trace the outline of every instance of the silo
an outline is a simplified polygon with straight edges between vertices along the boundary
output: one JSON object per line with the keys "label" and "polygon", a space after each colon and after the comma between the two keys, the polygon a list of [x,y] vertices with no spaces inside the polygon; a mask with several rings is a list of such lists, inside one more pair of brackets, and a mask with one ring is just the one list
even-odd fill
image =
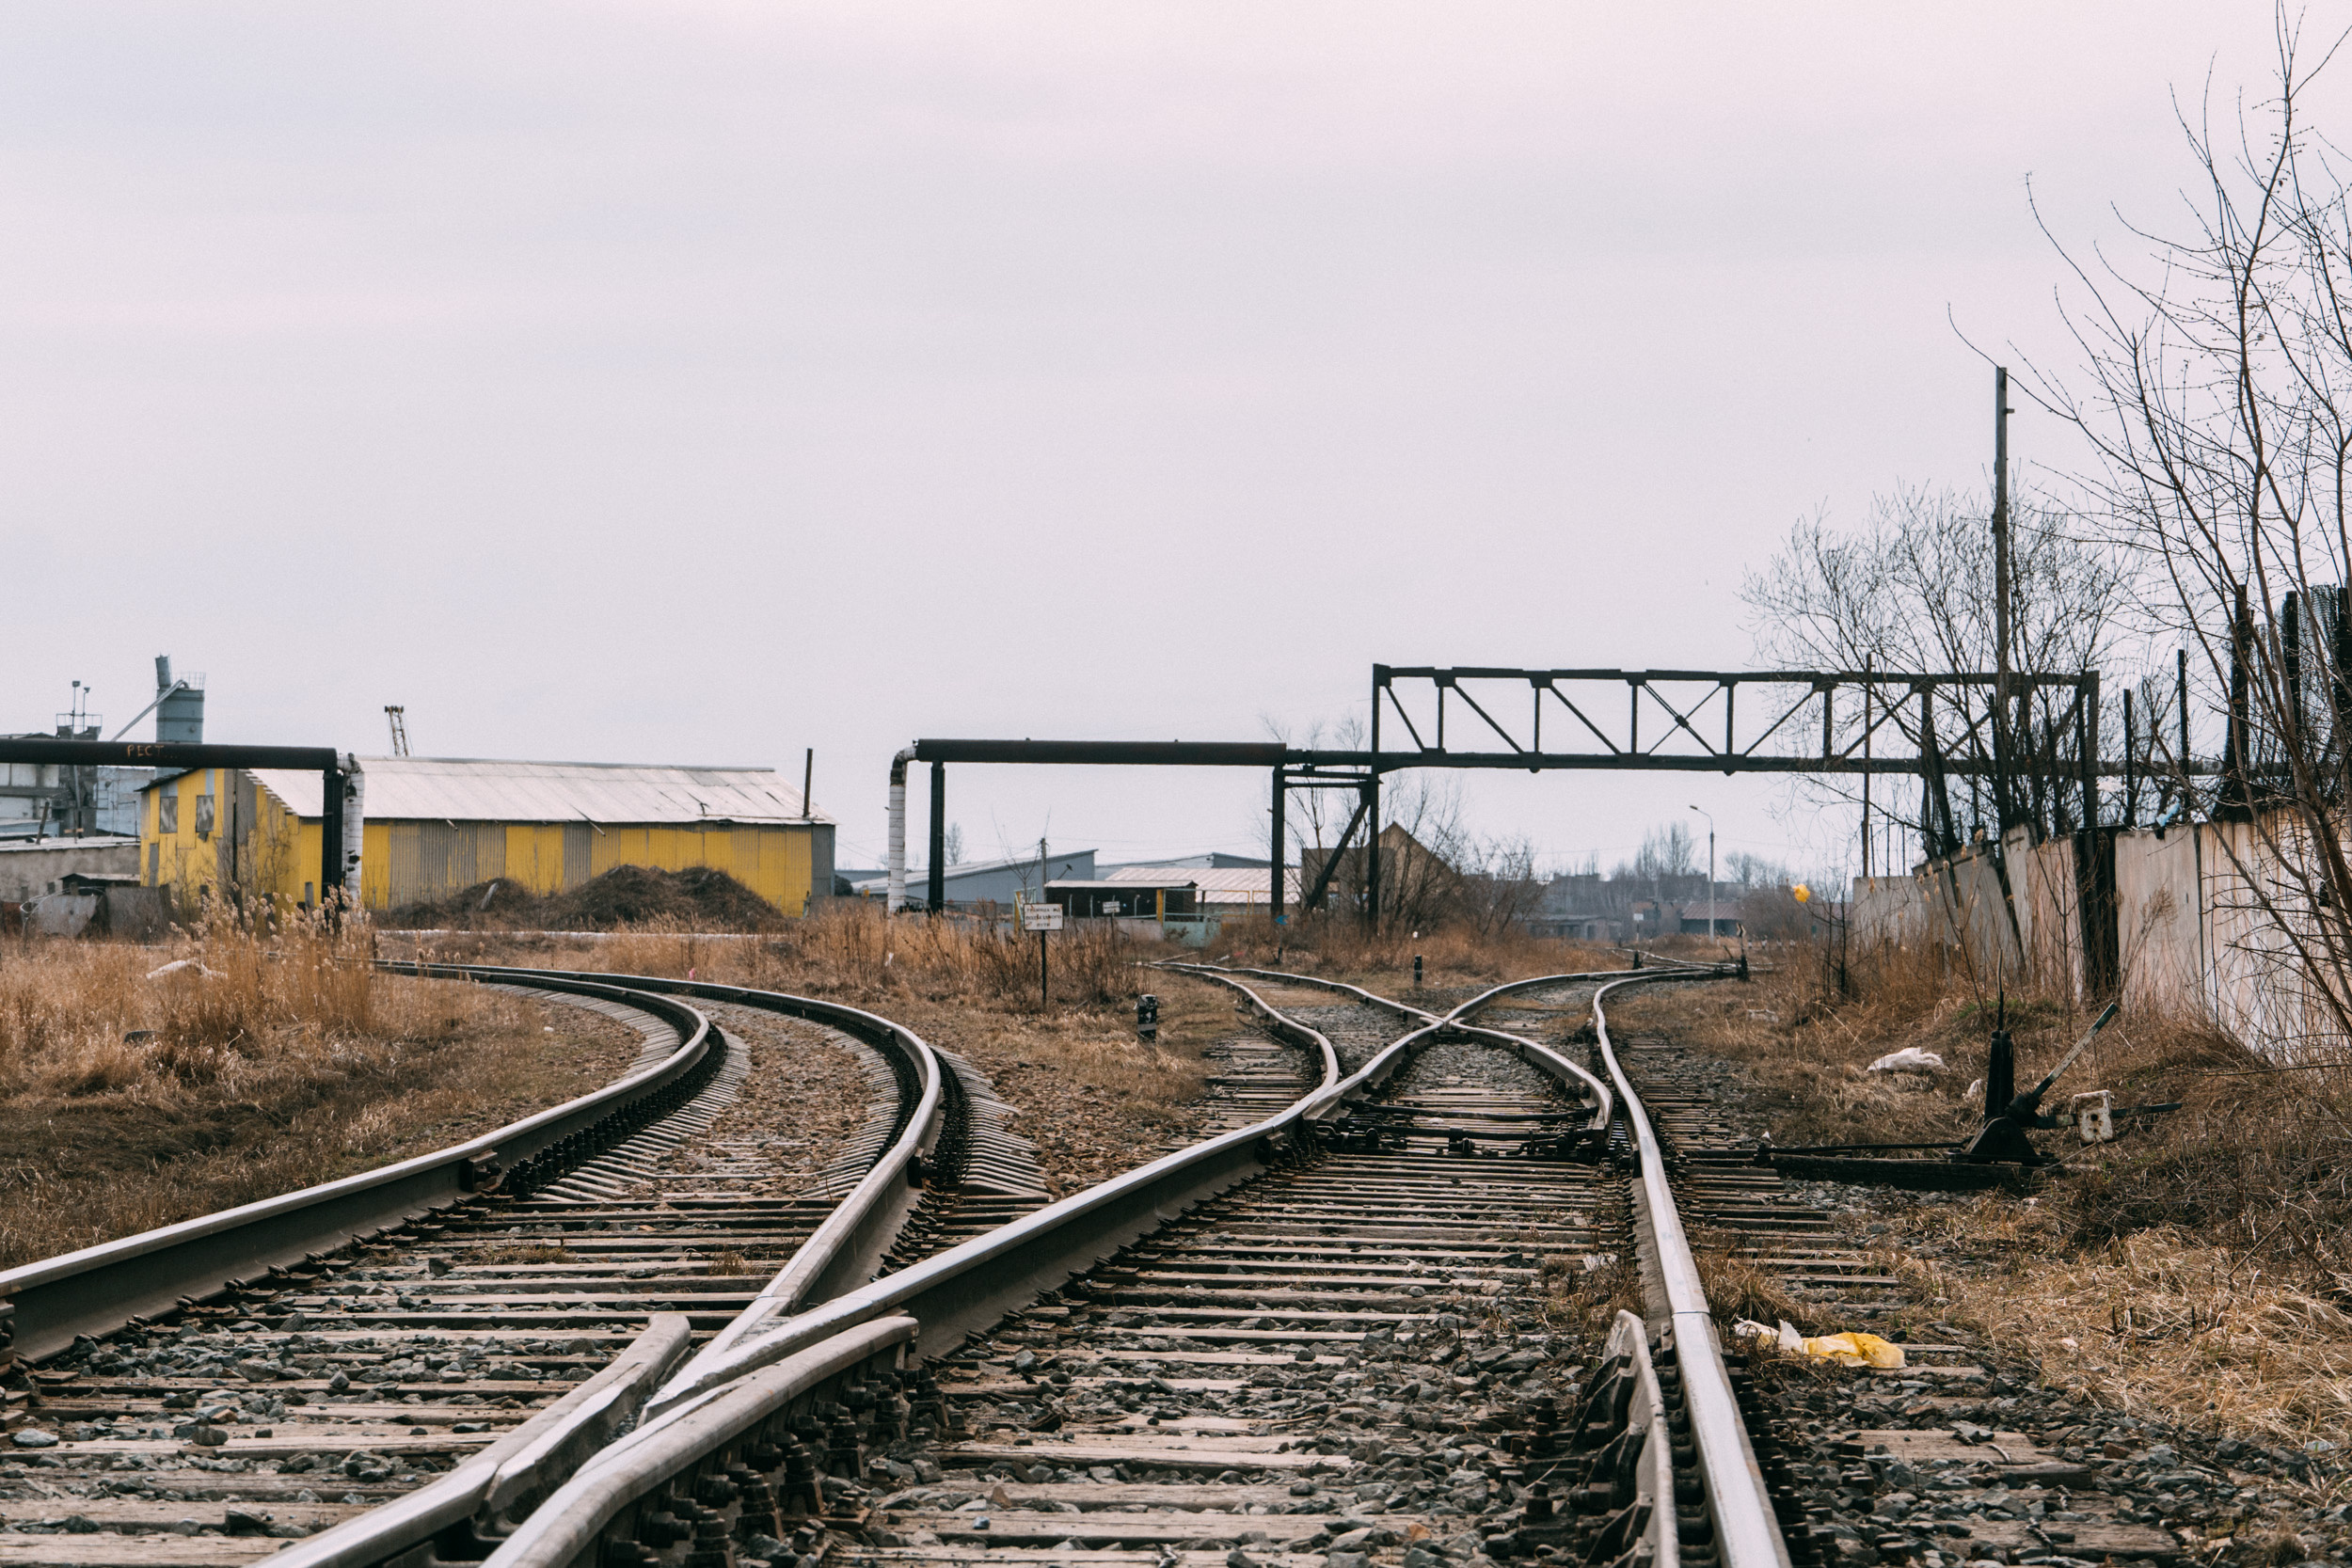
{"label": "silo", "polygon": [[175,691],[169,656],[159,656],[155,661],[159,701],[156,710],[156,741],[199,743],[203,742],[204,677],[200,673],[181,677],[181,689]]}

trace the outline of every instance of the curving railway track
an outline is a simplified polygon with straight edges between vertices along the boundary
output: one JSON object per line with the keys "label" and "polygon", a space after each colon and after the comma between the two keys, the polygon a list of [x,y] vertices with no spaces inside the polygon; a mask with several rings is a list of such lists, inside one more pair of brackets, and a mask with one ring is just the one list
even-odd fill
{"label": "curving railway track", "polygon": [[[769,993],[572,974],[456,969],[443,972],[597,1011],[637,1029],[644,1045],[621,1081],[541,1139],[530,1120],[455,1152],[456,1194],[317,1190],[243,1212],[0,1275],[40,1418],[0,1448],[0,1563],[227,1564],[279,1553],[279,1560],[373,1561],[426,1542],[462,1558],[612,1436],[679,1360],[739,1325],[998,1224],[1044,1199],[1033,1160],[984,1080],[966,1064],[867,1014]],[[748,1037],[673,997],[691,990],[723,1015],[787,1014],[858,1058],[870,1096],[866,1123],[804,1192],[780,1193],[760,1146],[710,1138],[754,1066]]]}
{"label": "curving railway track", "polygon": [[[1724,1354],[1699,1268],[1708,1252],[1856,1326],[1902,1323],[1895,1278],[1763,1166],[1717,1112],[1704,1065],[1656,1039],[1613,1040],[1607,1007],[1621,987],[1722,979],[1734,971],[1683,966],[1513,982],[1438,1011],[1306,975],[1180,965],[1232,992],[1259,1035],[1222,1046],[1201,1140],[1053,1203],[984,1079],[882,1019],[813,1001],[684,982],[469,969],[476,981],[558,988],[647,1032],[642,1069],[590,1124],[452,1153],[475,1184],[334,1253],[218,1289],[56,1354],[67,1313],[0,1275],[33,1331],[46,1411],[68,1440],[10,1457],[0,1513],[56,1512],[55,1533],[0,1532],[0,1564],[279,1562],[804,1568],[819,1562],[1434,1568],[1507,1560],[1743,1568],[1966,1555],[1968,1531],[2011,1559],[2071,1542],[2162,1559],[2169,1536],[2083,1510],[2087,1471],[2016,1441],[2002,1468],[1933,1451],[1932,1432],[1841,1428],[1806,1385],[1758,1391]],[[762,1009],[835,1031],[868,1073],[870,1116],[841,1158],[796,1194],[769,1190],[756,1149],[711,1146],[708,1132],[742,1077],[741,1021]],[[1902,1394],[1994,1379],[1955,1346],[1912,1339]],[[1882,1494],[1912,1480],[1945,1490],[1933,1532]],[[1603,1339],[1565,1306],[1599,1284],[1623,1299]]]}

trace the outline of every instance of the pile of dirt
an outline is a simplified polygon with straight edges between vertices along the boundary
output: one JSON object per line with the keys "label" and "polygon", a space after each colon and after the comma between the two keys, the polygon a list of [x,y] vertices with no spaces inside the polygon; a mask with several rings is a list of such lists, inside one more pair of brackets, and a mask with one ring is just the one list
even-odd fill
{"label": "pile of dirt", "polygon": [[441,899],[421,901],[389,911],[381,924],[392,929],[541,930],[602,930],[660,923],[710,931],[753,931],[775,928],[782,921],[781,911],[728,874],[707,866],[674,871],[623,864],[579,887],[548,896],[535,895],[517,882],[503,879],[479,883]]}
{"label": "pile of dirt", "polygon": [[780,920],[780,911],[726,873],[707,867],[690,867],[675,872],[624,864],[578,888],[547,900],[548,929],[605,929],[668,920],[707,930],[753,930],[770,927]]}

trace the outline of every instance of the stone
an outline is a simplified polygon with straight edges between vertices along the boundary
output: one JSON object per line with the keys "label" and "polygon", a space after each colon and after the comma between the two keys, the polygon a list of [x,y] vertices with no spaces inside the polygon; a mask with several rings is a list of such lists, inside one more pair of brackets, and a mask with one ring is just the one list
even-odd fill
{"label": "stone", "polygon": [[55,1447],[60,1440],[56,1433],[39,1429],[24,1429],[9,1434],[13,1446],[24,1449],[43,1449]]}

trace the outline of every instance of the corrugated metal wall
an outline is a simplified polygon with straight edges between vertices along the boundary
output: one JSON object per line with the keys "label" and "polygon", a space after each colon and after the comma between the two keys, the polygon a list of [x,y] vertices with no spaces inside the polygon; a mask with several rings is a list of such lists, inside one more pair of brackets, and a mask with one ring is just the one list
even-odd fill
{"label": "corrugated metal wall", "polygon": [[[834,831],[832,824],[623,826],[592,824],[389,820],[378,818],[365,824],[361,893],[366,907],[381,910],[437,899],[500,877],[543,895],[579,886],[619,865],[635,864],[672,870],[706,865],[727,872],[790,916],[805,912],[813,897],[830,896]],[[143,805],[141,869],[151,884],[174,887],[190,901],[203,889],[232,880],[255,892],[273,891],[289,905],[314,899],[319,870],[319,822],[296,817],[282,800],[244,775],[224,776],[226,770],[199,770],[151,789]],[[196,797],[210,794],[217,802],[215,831],[198,835]],[[162,832],[156,801],[167,792],[179,799],[174,830]]]}
{"label": "corrugated metal wall", "polygon": [[396,822],[385,824],[389,850],[388,903],[397,906],[438,897],[508,874],[508,825],[500,823]]}
{"label": "corrugated metal wall", "polygon": [[812,895],[829,895],[834,830],[830,824],[698,827],[377,821],[367,824],[363,873],[364,901],[373,909],[394,908],[437,899],[496,878],[509,879],[541,895],[579,886],[620,865],[642,865],[672,870],[703,865],[727,872],[788,914],[803,914]]}

